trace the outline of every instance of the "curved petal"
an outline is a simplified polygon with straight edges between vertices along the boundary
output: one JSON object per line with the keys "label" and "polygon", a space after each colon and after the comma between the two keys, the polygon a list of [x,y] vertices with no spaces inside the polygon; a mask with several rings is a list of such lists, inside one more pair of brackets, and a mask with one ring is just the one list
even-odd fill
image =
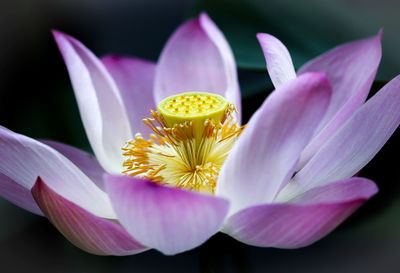
{"label": "curved petal", "polygon": [[285,83],[291,80],[296,78],[296,74],[291,57],[288,50],[282,42],[275,37],[269,34],[263,33],[258,33],[257,36],[259,42],[262,48],[265,58],[268,72],[272,82],[276,88]]}
{"label": "curved petal", "polygon": [[365,166],[375,155],[382,147],[400,124],[400,76],[397,77],[384,86],[381,90],[363,105],[323,147],[318,152],[296,175],[293,180],[280,194],[290,196],[300,191],[304,191],[313,187],[353,176]]}
{"label": "curved petal", "polygon": [[171,255],[191,249],[201,244],[218,231],[222,224],[228,210],[229,204],[226,200],[209,195],[205,195],[169,187],[165,187],[150,181],[132,177],[124,176],[114,176],[106,175],[106,187],[115,210],[121,223],[128,231],[134,237],[143,244],[156,249],[167,255]]}
{"label": "curved petal", "polygon": [[22,208],[38,215],[44,216],[43,214],[33,198],[30,190],[27,188],[20,185],[5,175],[0,173],[0,196],[4,198],[14,204]]}
{"label": "curved petal", "polygon": [[231,214],[248,206],[271,201],[282,187],[288,182],[296,167],[301,152],[310,140],[328,105],[331,91],[329,84],[324,73],[307,73],[283,85],[270,95],[249,121],[248,125],[231,151],[222,169],[217,183],[216,194],[228,198],[231,202]]}
{"label": "curved petal", "polygon": [[233,54],[226,40],[221,32],[208,16],[203,12],[198,18],[187,21],[176,30],[167,43],[162,52],[156,68],[154,92],[157,103],[164,98],[178,93],[192,91],[202,91],[216,93],[223,96],[235,105],[239,112],[241,108],[240,95],[235,62]]}
{"label": "curved petal", "polygon": [[119,90],[130,121],[132,132],[133,134],[140,132],[144,137],[149,134],[151,130],[142,121],[142,119],[150,116],[150,109],[156,109],[154,99],[153,92],[155,68],[155,63],[135,58],[120,57],[115,55],[111,55],[102,58],[101,60],[117,84]]}
{"label": "curved petal", "polygon": [[37,203],[47,217],[56,228],[74,245],[90,253],[100,255],[130,255],[142,252],[147,249],[132,238],[124,228],[115,222],[98,217],[94,215],[73,203],[67,200],[52,190],[39,177],[32,189],[32,193]]}
{"label": "curved petal", "polygon": [[3,127],[0,127],[0,172],[16,182],[21,186],[30,190],[34,184],[38,176],[42,177],[54,191],[92,213],[100,217],[111,218],[116,218],[107,195],[101,190],[76,166],[69,160],[57,151],[46,145],[30,138],[13,132]]}
{"label": "curved petal", "polygon": [[81,116],[89,141],[96,156],[103,168],[112,173],[119,173],[122,169],[123,158],[121,150],[127,140],[132,139],[132,134],[130,128],[129,120],[125,110],[123,102],[116,85],[104,66],[96,56],[77,40],[60,32],[54,31],[52,32],[61,52],[68,70],[77,101]]}
{"label": "curved petal", "polygon": [[67,158],[73,163],[95,183],[100,189],[105,190],[103,175],[105,172],[104,170],[93,155],[81,150],[69,145],[64,144],[59,142],[48,140],[39,140],[43,143],[51,147],[63,155]]}
{"label": "curved petal", "polygon": [[381,44],[382,30],[378,35],[370,38],[350,43],[337,47],[304,65],[300,70],[298,74],[314,71],[324,71],[327,75],[333,90],[331,103],[324,118],[321,123],[317,131],[318,135],[313,140],[306,148],[302,155],[301,161],[298,167],[302,167],[321,147],[347,120],[364,102],[367,97],[377,71],[381,57]]}
{"label": "curved petal", "polygon": [[362,178],[352,178],[335,182],[321,187],[315,188],[298,196],[289,203],[277,203],[260,205],[248,208],[239,212],[228,219],[226,224],[223,229],[223,232],[227,233],[238,240],[251,245],[266,247],[291,248],[296,248],[306,246],[313,243],[326,235],[334,229],[357,209],[367,200],[377,193],[377,187],[372,181]]}

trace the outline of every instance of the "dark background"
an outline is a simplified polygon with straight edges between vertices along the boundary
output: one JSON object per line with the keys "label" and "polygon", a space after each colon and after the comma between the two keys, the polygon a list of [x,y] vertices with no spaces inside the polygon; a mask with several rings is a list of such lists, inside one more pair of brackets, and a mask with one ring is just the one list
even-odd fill
{"label": "dark background", "polygon": [[[81,122],[65,66],[50,33],[52,28],[61,30],[79,39],[99,56],[111,53],[139,57],[156,61],[165,42],[176,27],[188,18],[195,16],[201,11],[206,11],[222,30],[232,46],[239,69],[239,77],[242,93],[245,122],[273,88],[266,73],[264,59],[255,37],[256,32],[266,32],[276,35],[287,45],[297,68],[306,61],[341,43],[373,35],[383,26],[383,58],[372,93],[400,72],[400,37],[397,32],[400,22],[398,1],[351,0],[275,1],[182,1],[172,0],[168,1],[32,0],[1,0],[0,8],[0,124],[20,133],[37,138],[49,138],[90,150]],[[383,149],[360,174],[378,183],[380,192],[331,234],[311,246],[296,250],[282,250],[247,246],[219,233],[198,249],[172,257],[164,256],[154,250],[130,257],[99,257],[88,254],[74,247],[44,218],[35,216],[0,198],[0,272],[208,272],[400,272],[400,176],[398,172],[400,133],[395,134]]]}

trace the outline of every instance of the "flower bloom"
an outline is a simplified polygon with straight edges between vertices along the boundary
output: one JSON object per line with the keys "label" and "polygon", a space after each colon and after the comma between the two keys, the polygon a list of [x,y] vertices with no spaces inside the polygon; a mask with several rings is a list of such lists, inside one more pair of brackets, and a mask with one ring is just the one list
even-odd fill
{"label": "flower bloom", "polygon": [[367,179],[353,176],[371,160],[400,124],[400,78],[396,77],[365,103],[381,57],[380,35],[340,46],[307,63],[296,74],[287,48],[278,40],[269,34],[258,34],[258,38],[265,56],[269,74],[276,88],[251,118],[246,126],[241,126],[240,94],[233,54],[223,35],[205,13],[178,28],[166,44],[157,63],[131,58],[109,56],[99,59],[77,40],[58,31],[53,33],[68,69],[83,123],[95,157],[67,145],[51,141],[38,141],[0,127],[0,194],[9,201],[36,214],[46,216],[66,238],[83,250],[100,255],[130,255],[154,248],[166,254],[175,254],[197,247],[219,230],[247,244],[266,247],[293,248],[309,245],[327,234],[377,192],[376,184]]}

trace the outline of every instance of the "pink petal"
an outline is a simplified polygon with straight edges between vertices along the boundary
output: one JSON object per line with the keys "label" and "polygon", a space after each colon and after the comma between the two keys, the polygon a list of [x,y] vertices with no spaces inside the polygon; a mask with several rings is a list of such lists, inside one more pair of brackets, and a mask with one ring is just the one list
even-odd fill
{"label": "pink petal", "polygon": [[43,143],[51,147],[63,155],[67,158],[73,163],[95,183],[100,189],[105,190],[103,175],[105,172],[98,162],[96,158],[92,155],[86,152],[76,148],[59,142],[48,140],[39,140]]}
{"label": "pink petal", "polygon": [[228,209],[229,205],[226,200],[209,195],[205,195],[197,193],[169,187],[165,187],[150,181],[132,177],[124,176],[114,176],[106,175],[106,187],[115,210],[122,225],[127,229],[130,234],[143,244],[156,249],[165,254],[170,255],[182,252],[197,247],[218,231],[222,224]]}
{"label": "pink petal", "polygon": [[259,42],[262,48],[265,58],[268,72],[273,84],[277,88],[281,85],[295,78],[296,78],[296,74],[291,57],[287,49],[283,43],[275,37],[271,35],[264,33],[258,33],[257,36]]}
{"label": "pink petal", "polygon": [[69,160],[61,154],[49,146],[27,137],[13,132],[3,127],[0,127],[0,173],[1,173],[17,183],[22,187],[28,190],[32,188],[38,176],[42,177],[48,184],[50,188],[70,201],[75,203],[83,208],[100,217],[111,218],[116,218],[107,195],[101,190],[77,167]]}
{"label": "pink petal", "polygon": [[296,167],[301,152],[311,138],[328,105],[331,91],[329,84],[324,73],[307,73],[281,86],[269,96],[257,112],[253,115],[244,131],[230,153],[221,171],[217,184],[216,194],[227,197],[231,202],[231,214],[248,206],[271,201],[282,187],[289,181]]}
{"label": "pink petal", "polygon": [[158,102],[164,98],[178,93],[192,91],[202,91],[220,94],[226,98],[236,106],[240,114],[240,92],[238,82],[235,62],[233,54],[226,40],[221,32],[208,16],[203,12],[198,18],[187,21],[176,30],[167,43],[162,52],[157,65],[155,77],[155,87],[154,91],[156,102]]}
{"label": "pink petal", "polygon": [[339,180],[353,176],[367,164],[383,146],[396,129],[400,123],[400,76],[397,77],[384,86],[381,90],[363,105],[343,126],[296,175],[291,183],[282,191],[281,195],[291,196],[298,191],[304,191],[315,186],[327,184],[332,181]]}
{"label": "pink petal", "polygon": [[333,90],[331,103],[324,118],[317,131],[319,133],[309,145],[303,153],[299,167],[302,167],[320,148],[347,120],[364,102],[367,97],[377,71],[381,56],[381,43],[382,31],[376,36],[355,42],[350,43],[337,47],[304,65],[299,71],[299,74],[312,71],[322,71],[326,72]]}
{"label": "pink petal", "polygon": [[240,241],[252,245],[265,247],[296,248],[306,246],[313,243],[328,234],[377,192],[377,187],[372,181],[362,178],[350,178],[350,179],[339,181],[313,189],[293,199],[288,203],[277,203],[260,205],[248,208],[239,212],[228,219],[223,231]]}
{"label": "pink petal", "polygon": [[36,214],[43,216],[43,214],[33,198],[30,190],[25,187],[20,185],[16,182],[5,175],[0,173],[0,196],[4,198],[14,204],[24,209]]}
{"label": "pink petal", "polygon": [[96,156],[103,168],[112,173],[119,173],[122,169],[123,157],[121,152],[121,148],[127,140],[132,138],[129,121],[121,96],[115,83],[104,66],[96,56],[77,40],[69,36],[53,30],[54,37],[62,54],[68,70],[77,101],[81,116],[89,141]]}
{"label": "pink petal", "polygon": [[72,202],[67,200],[52,190],[39,177],[32,189],[32,194],[40,208],[55,227],[74,245],[90,253],[100,255],[118,255],[118,256],[135,254],[143,251],[147,249],[132,238],[123,227],[115,222],[98,217],[80,207]]}
{"label": "pink petal", "polygon": [[156,109],[155,105],[153,93],[155,67],[154,63],[134,58],[119,57],[114,55],[103,57],[101,60],[115,81],[118,87],[126,110],[129,118],[133,134],[140,132],[144,136],[150,134],[150,128],[143,124],[142,119],[150,116],[150,109]]}

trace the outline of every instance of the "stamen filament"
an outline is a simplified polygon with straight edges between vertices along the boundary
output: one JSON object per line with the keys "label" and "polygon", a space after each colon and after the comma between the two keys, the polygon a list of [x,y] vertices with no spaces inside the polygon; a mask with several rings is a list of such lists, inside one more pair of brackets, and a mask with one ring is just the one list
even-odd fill
{"label": "stamen filament", "polygon": [[[235,120],[233,114],[236,110],[233,105],[227,104],[218,96],[206,93],[192,93],[175,96],[164,101],[163,111],[168,111],[176,114],[173,118],[175,123],[171,124],[170,116],[151,110],[150,117],[142,120],[154,133],[149,135],[149,139],[145,140],[140,133],[136,134],[135,139],[127,142],[126,146],[122,148],[123,154],[127,158],[123,164],[125,174],[143,177],[161,184],[203,192],[214,193],[219,172],[234,143],[245,127],[240,127]],[[195,105],[208,105],[208,107],[194,107]],[[213,111],[219,111],[216,116]],[[205,118],[200,118],[205,115],[200,113],[206,113]],[[182,119],[177,114],[183,114]],[[182,103],[184,108],[179,108]],[[175,122],[180,118],[180,122]]]}

